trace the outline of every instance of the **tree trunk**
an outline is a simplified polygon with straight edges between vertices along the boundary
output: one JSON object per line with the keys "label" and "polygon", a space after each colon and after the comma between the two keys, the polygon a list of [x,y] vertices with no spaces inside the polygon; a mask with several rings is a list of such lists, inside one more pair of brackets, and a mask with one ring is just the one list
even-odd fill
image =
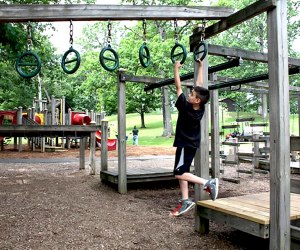
{"label": "tree trunk", "polygon": [[146,128],[145,123],[144,111],[141,111],[140,116],[141,114],[141,128]]}
{"label": "tree trunk", "polygon": [[162,102],[163,120],[163,124],[164,128],[163,135],[165,137],[170,136],[174,134],[172,123],[169,98],[168,88],[169,87],[165,86],[161,88],[162,94]]}

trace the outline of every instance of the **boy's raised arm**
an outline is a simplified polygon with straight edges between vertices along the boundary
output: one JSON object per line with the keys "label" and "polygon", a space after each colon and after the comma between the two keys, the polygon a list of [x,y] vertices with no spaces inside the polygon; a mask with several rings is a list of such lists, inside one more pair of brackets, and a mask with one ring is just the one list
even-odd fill
{"label": "boy's raised arm", "polygon": [[182,66],[179,61],[176,61],[174,65],[174,79],[176,87],[177,96],[180,96],[181,92],[182,94],[181,82],[179,72],[179,68]]}
{"label": "boy's raised arm", "polygon": [[203,62],[200,60],[196,61],[198,62],[199,66],[198,74],[196,84],[198,86],[202,86],[203,84]]}

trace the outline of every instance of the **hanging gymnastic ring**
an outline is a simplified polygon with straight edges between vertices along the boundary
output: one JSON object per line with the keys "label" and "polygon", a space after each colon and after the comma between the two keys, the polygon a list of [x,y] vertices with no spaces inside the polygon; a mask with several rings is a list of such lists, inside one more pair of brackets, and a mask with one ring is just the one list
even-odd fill
{"label": "hanging gymnastic ring", "polygon": [[[62,58],[61,66],[64,72],[68,74],[72,74],[76,72],[80,65],[81,60],[79,52],[71,47],[70,48],[70,49],[64,53],[63,57]],[[75,53],[76,57],[77,58],[67,61],[66,62],[67,57],[70,53]],[[66,64],[72,63],[75,62],[76,60],[76,63],[72,70],[71,68],[70,70],[66,68]]]}
{"label": "hanging gymnastic ring", "polygon": [[[144,42],[140,48],[139,51],[139,58],[141,65],[145,68],[147,68],[150,64],[150,52],[145,42]],[[143,60],[146,59],[146,61]]]}
{"label": "hanging gymnastic ring", "polygon": [[[39,57],[38,57],[36,53],[29,51],[27,51],[22,54],[17,58],[15,67],[16,67],[17,72],[23,77],[26,78],[31,78],[35,76],[40,72],[41,68],[41,61]],[[28,73],[23,71],[22,66],[27,66],[31,67],[36,66],[36,68],[30,72]],[[27,62],[22,60],[26,58],[26,57],[34,60],[34,62]]]}
{"label": "hanging gymnastic ring", "polygon": [[[202,60],[201,61],[206,57],[207,53],[207,43],[205,41],[202,41],[194,48],[193,53],[195,62],[196,61],[198,61],[198,59]],[[200,58],[197,56],[202,53],[202,56],[201,54]],[[202,49],[200,48],[203,47]]]}
{"label": "hanging gymnastic ring", "polygon": [[[110,45],[108,45],[102,49],[99,57],[101,66],[108,71],[112,71],[116,69],[119,65],[119,59],[118,55],[116,51],[112,49]],[[104,59],[110,61],[114,62],[114,65],[112,67],[108,67],[105,63]],[[108,51],[112,53],[114,57],[114,58],[109,57],[105,57],[104,54],[107,50]]]}
{"label": "hanging gymnastic ring", "polygon": [[[171,59],[173,63],[174,64],[176,60],[176,57],[181,56],[182,56],[182,61],[181,59],[180,64],[183,64],[185,61],[187,57],[187,53],[186,48],[182,45],[178,43],[176,43],[172,49],[171,52]],[[174,54],[176,49],[179,48],[177,47],[181,48],[182,52],[175,54]]]}
{"label": "hanging gymnastic ring", "polygon": [[[139,58],[141,65],[145,68],[147,68],[150,64],[150,53],[148,48],[145,42],[141,45],[141,46],[139,50]],[[146,59],[145,61],[143,60]]]}

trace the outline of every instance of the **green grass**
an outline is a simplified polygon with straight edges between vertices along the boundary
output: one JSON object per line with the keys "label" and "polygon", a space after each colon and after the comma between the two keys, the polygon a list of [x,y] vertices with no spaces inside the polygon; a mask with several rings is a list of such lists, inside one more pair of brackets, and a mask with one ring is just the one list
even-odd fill
{"label": "green grass", "polygon": [[[130,134],[135,124],[139,130],[139,145],[150,146],[172,146],[174,137],[162,137],[163,131],[163,118],[162,114],[157,113],[145,114],[145,124],[146,128],[141,128],[141,119],[138,113],[132,114],[126,114],[126,134],[128,137],[128,143],[132,144],[132,134]],[[110,137],[114,137],[117,133],[117,115],[106,117],[108,119],[108,123],[110,128]],[[172,119],[174,131],[175,133],[175,125],[177,117],[177,114],[173,114]]]}
{"label": "green grass", "polygon": [[[154,112],[156,113],[145,114],[145,124],[146,128],[141,128],[141,119],[139,113],[127,114],[126,117],[126,133],[128,137],[128,144],[132,144],[132,135],[130,134],[135,124],[139,130],[139,145],[148,146],[173,146],[174,137],[167,138],[162,136],[163,132],[163,117],[161,113]],[[228,125],[234,123],[237,118],[255,117],[255,123],[260,123],[265,122],[262,117],[256,114],[242,113],[241,111],[238,115],[234,112],[223,112],[223,120],[220,112],[220,127],[223,125]],[[117,133],[117,115],[107,117],[110,130],[110,137],[114,138]],[[298,124],[298,115],[291,115],[290,122],[291,134],[298,135],[299,131]],[[177,113],[173,113],[172,116],[173,129],[175,133],[175,128],[177,116]],[[239,132],[241,132],[246,123],[240,123],[240,127]],[[223,130],[225,135],[229,133],[233,132],[233,130]],[[267,127],[262,130],[265,131],[269,131],[269,127]],[[267,118],[268,125],[269,123]]]}

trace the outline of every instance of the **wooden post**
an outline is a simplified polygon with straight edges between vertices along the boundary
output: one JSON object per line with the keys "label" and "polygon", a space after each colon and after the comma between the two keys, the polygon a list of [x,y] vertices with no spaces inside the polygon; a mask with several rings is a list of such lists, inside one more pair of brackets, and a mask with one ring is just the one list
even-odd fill
{"label": "wooden post", "polygon": [[252,137],[254,142],[253,145],[253,163],[254,169],[260,168],[259,167],[259,153],[260,155],[259,149],[260,145],[259,140],[260,134],[253,134]]}
{"label": "wooden post", "polygon": [[86,141],[86,137],[81,137],[80,140],[80,163],[79,170],[85,169],[85,149]]}
{"label": "wooden post", "polygon": [[298,105],[298,134],[300,137],[300,95],[297,95]]}
{"label": "wooden post", "polygon": [[289,117],[290,113],[289,102],[289,87],[287,33],[287,0],[276,0],[276,8],[269,10],[267,14],[268,28],[268,57],[270,105],[270,183],[270,244],[269,249],[281,249],[290,250],[290,146]]}
{"label": "wooden post", "polygon": [[[61,115],[61,123],[59,124],[63,125],[66,125],[66,119],[65,106],[66,108],[65,103],[65,96],[63,96],[61,100],[61,111],[60,109]],[[63,136],[61,139],[61,147],[64,148],[65,148],[66,140],[65,136],[64,138]]]}
{"label": "wooden post", "polygon": [[124,71],[123,69],[120,69],[118,73],[118,189],[119,193],[123,194],[127,193],[127,180],[126,159],[126,82],[121,79],[121,76]]}
{"label": "wooden post", "polygon": [[108,147],[107,143],[108,135],[108,120],[104,119],[101,122],[101,171],[107,171],[108,167]]}
{"label": "wooden post", "polygon": [[[92,132],[90,136],[90,162],[89,166],[90,170],[90,175],[95,175],[96,164],[95,161],[96,142],[95,132]],[[95,125],[94,123],[93,125]]]}
{"label": "wooden post", "polygon": [[[18,125],[22,125],[22,107],[19,107],[17,113],[17,123]],[[21,152],[23,148],[22,147],[22,137],[18,137],[18,151]]]}
{"label": "wooden post", "polygon": [[[199,176],[203,178],[209,179],[209,136],[208,129],[209,115],[207,111],[206,111],[201,121],[201,129],[200,134],[201,132],[200,148],[197,152],[194,160],[195,170],[195,175]],[[209,220],[200,217],[196,208],[195,223],[195,230],[201,233],[208,233],[209,229]],[[209,199],[208,195],[203,191],[203,186],[195,185],[195,199],[196,201],[205,199]],[[203,87],[208,87],[208,62],[207,57],[203,60]],[[197,79],[198,70],[198,66],[196,62],[194,64],[194,69],[195,74],[194,79]],[[206,109],[208,108],[206,105]]]}
{"label": "wooden post", "polygon": [[[219,114],[219,102],[218,97],[219,99],[219,94],[218,90],[212,90],[211,92],[210,90],[211,100],[210,102],[211,106],[211,157],[211,163],[212,177],[215,178],[220,176],[220,141]],[[215,74],[211,75],[210,76],[210,80],[214,80]]]}

